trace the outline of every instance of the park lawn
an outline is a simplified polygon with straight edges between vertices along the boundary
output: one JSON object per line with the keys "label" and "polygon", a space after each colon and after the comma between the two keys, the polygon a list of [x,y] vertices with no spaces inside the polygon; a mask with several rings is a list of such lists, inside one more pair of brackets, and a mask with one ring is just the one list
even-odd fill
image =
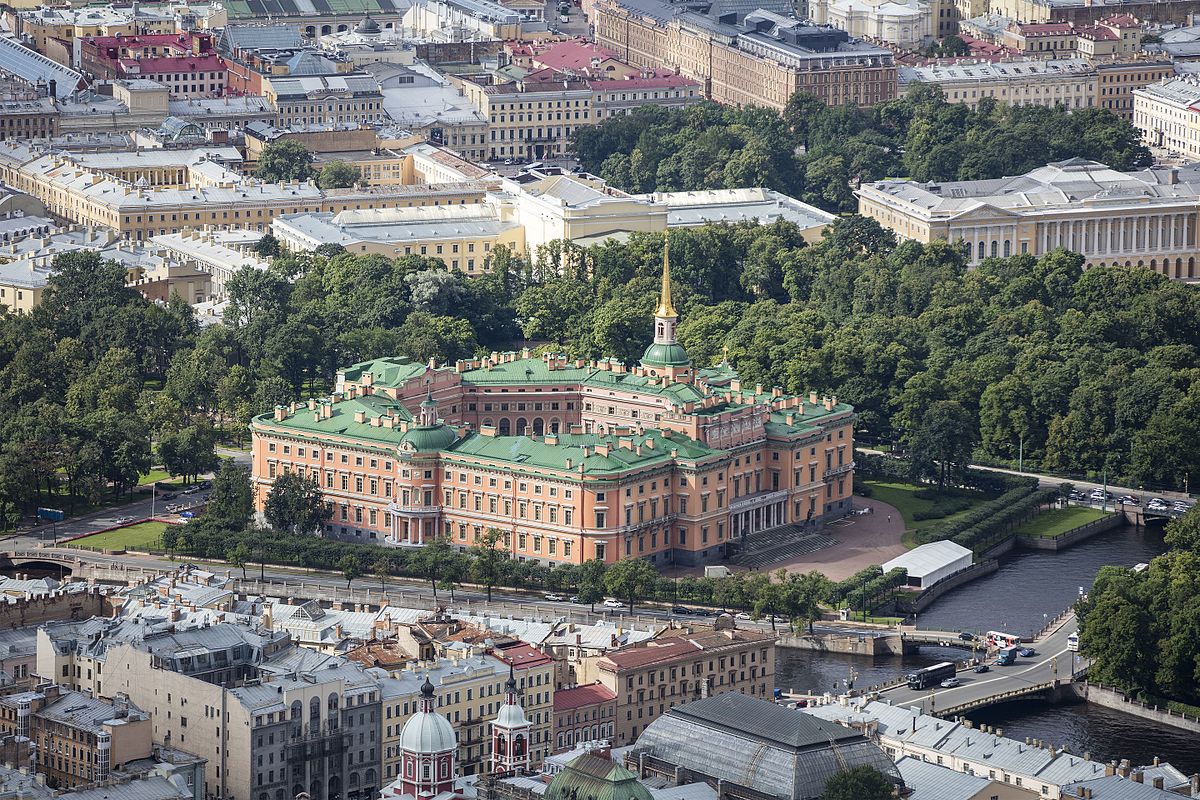
{"label": "park lawn", "polygon": [[1016,529],[1015,534],[1050,538],[1055,538],[1085,524],[1110,516],[1114,512],[1106,512],[1089,507],[1072,506],[1062,509],[1051,509],[1043,512]]}
{"label": "park lawn", "polygon": [[[936,503],[915,496],[917,492],[931,487],[918,485],[867,480],[862,483],[872,489],[871,498],[895,507],[904,519],[906,530],[901,543],[910,548],[917,546],[916,533],[926,528],[953,520],[968,513],[971,508],[937,519],[915,520],[915,513],[929,510]],[[972,507],[993,498],[983,493],[973,493],[967,496],[972,502]]]}
{"label": "park lawn", "polygon": [[160,481],[165,481],[171,477],[166,471],[159,469],[153,469],[142,476],[139,480],[139,485],[143,486]]}
{"label": "park lawn", "polygon": [[139,523],[85,537],[71,542],[73,546],[94,550],[122,550],[126,549],[141,550],[160,547],[163,534],[167,527],[167,523],[153,521]]}

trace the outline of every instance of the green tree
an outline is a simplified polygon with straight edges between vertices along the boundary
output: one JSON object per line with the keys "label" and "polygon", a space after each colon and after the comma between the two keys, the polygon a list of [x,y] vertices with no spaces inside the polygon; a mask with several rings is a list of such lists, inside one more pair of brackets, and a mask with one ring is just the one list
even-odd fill
{"label": "green tree", "polygon": [[452,550],[445,559],[442,565],[439,585],[444,590],[449,591],[451,603],[455,601],[455,592],[469,574],[471,565],[471,560],[466,554]]}
{"label": "green tree", "polygon": [[335,159],[322,166],[317,179],[317,185],[323,189],[334,189],[351,187],[360,181],[362,176],[361,169],[342,160]]}
{"label": "green tree", "polygon": [[254,175],[264,181],[274,183],[288,181],[304,181],[309,179],[313,174],[311,153],[299,143],[294,140],[284,140],[267,145],[263,150],[255,170]]}
{"label": "green tree", "polygon": [[372,574],[380,579],[380,593],[385,591],[387,578],[391,576],[392,572],[392,564],[391,559],[385,554],[381,554],[374,562],[372,566]]}
{"label": "green tree", "polygon": [[500,529],[492,527],[485,531],[479,544],[471,548],[473,557],[471,573],[475,580],[485,586],[488,602],[492,601],[492,589],[503,577],[509,555],[506,549],[505,534]]}
{"label": "green tree", "polygon": [[891,800],[895,795],[895,786],[887,777],[873,767],[865,766],[858,766],[842,770],[832,777],[826,784],[821,800]]}
{"label": "green tree", "polygon": [[648,561],[638,558],[628,558],[608,566],[604,573],[604,585],[612,595],[626,600],[632,615],[636,600],[647,595],[654,586],[659,574]]}
{"label": "green tree", "polygon": [[237,464],[231,459],[222,459],[219,468],[214,476],[205,515],[223,529],[237,532],[245,529],[254,513],[253,498],[253,488],[249,469]]}
{"label": "green tree", "polygon": [[168,473],[173,476],[178,475],[184,477],[185,483],[198,479],[199,475],[210,471],[217,467],[219,460],[215,452],[215,433],[207,420],[162,437],[159,444],[158,455]]}
{"label": "green tree", "polygon": [[597,559],[591,559],[580,565],[578,575],[578,587],[577,596],[580,603],[587,603],[591,611],[595,612],[595,604],[603,599],[606,584],[605,579],[606,567],[604,563]]}
{"label": "green tree", "polygon": [[314,477],[302,477],[295,473],[288,472],[276,477],[265,502],[264,513],[268,524],[278,531],[309,534],[319,531],[332,513],[323,501],[321,491]]}
{"label": "green tree", "polygon": [[347,590],[349,590],[352,582],[363,574],[362,563],[357,555],[352,553],[349,553],[342,556],[338,561],[338,568],[347,582]]}
{"label": "green tree", "polygon": [[791,575],[786,578],[784,603],[790,618],[801,620],[807,624],[809,635],[814,634],[813,626],[816,621],[821,619],[822,609],[822,602],[829,594],[832,583],[826,576],[817,571],[811,571],[803,575]]}
{"label": "green tree", "polygon": [[423,545],[414,555],[413,566],[419,575],[429,581],[436,602],[439,585],[445,565],[454,551],[446,537],[435,537]]}
{"label": "green tree", "polygon": [[242,570],[243,574],[243,581],[247,578],[246,570],[252,556],[249,546],[244,542],[238,542],[235,546],[228,551],[226,555],[226,561],[233,566]]}
{"label": "green tree", "polygon": [[909,438],[913,468],[921,474],[936,477],[940,488],[945,488],[948,476],[961,473],[968,467],[975,439],[974,424],[970,414],[957,401],[941,400],[931,404],[921,417],[920,425]]}
{"label": "green tree", "polygon": [[268,258],[281,255],[282,251],[282,247],[279,241],[273,234],[268,231],[256,242],[252,249],[255,254],[263,258]]}

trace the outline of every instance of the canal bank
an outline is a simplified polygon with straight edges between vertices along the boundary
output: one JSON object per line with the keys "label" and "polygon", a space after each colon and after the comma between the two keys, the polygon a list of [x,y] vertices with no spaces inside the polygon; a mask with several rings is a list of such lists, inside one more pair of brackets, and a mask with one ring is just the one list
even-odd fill
{"label": "canal bank", "polygon": [[[999,559],[995,571],[947,592],[917,617],[918,627],[928,630],[984,632],[988,630],[1004,630],[1030,637],[1077,598],[1080,587],[1089,588],[1099,567],[1110,564],[1129,566],[1148,561],[1165,550],[1161,530],[1125,526],[1099,533],[1072,548],[1056,552],[1015,550]],[[1200,749],[1196,745],[1196,734],[1117,710],[1093,703],[1053,706],[1034,701],[1016,701],[968,713],[970,719],[1005,729],[1005,735],[1015,739],[1036,738],[1077,753],[1091,752],[1096,759],[1128,758],[1137,763],[1151,763],[1156,754],[1189,774],[1200,771]],[[779,648],[775,683],[779,688],[804,693],[844,692],[849,688],[885,684],[914,669],[964,657],[961,648],[923,647],[917,652],[902,656],[882,655],[871,657]]]}

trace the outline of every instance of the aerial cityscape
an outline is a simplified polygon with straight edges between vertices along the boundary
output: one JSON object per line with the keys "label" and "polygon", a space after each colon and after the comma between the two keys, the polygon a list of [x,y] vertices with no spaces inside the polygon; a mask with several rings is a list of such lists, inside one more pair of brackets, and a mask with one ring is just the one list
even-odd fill
{"label": "aerial cityscape", "polygon": [[1200,2],[1192,0],[216,0],[10,0],[0,14],[0,800],[1200,800],[1200,312]]}

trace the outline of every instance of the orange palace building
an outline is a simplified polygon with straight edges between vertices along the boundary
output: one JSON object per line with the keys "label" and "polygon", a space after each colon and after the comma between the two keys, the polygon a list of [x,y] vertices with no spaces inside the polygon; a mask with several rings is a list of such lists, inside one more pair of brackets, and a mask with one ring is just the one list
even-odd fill
{"label": "orange palace building", "polygon": [[853,476],[853,408],[828,397],[788,395],[777,389],[743,385],[728,363],[696,370],[678,339],[666,255],[653,341],[636,367],[610,360],[590,361],[504,352],[442,366],[386,357],[341,370],[332,396],[280,407],[251,421],[256,505],[261,510],[276,476],[291,471],[316,479],[333,514],[322,534],[332,538],[405,547],[444,537],[456,546],[471,547],[489,527],[501,529],[512,557],[549,564],[642,557],[658,565],[714,563],[725,557],[728,541],[786,524],[816,525],[849,511]]}

